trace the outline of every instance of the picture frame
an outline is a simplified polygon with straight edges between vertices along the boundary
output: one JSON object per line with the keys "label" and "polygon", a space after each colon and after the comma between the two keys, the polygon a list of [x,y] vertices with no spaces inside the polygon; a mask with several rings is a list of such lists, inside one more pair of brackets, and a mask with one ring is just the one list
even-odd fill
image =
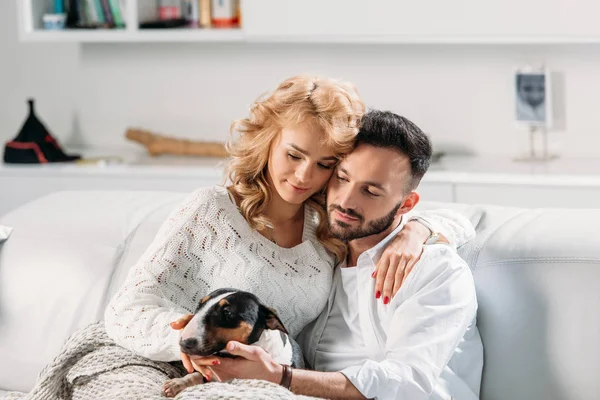
{"label": "picture frame", "polygon": [[514,86],[515,116],[516,123],[521,127],[538,128],[546,129],[551,127],[553,122],[552,105],[552,88],[550,76],[550,71],[544,67],[537,68],[527,67],[516,69],[514,76]]}

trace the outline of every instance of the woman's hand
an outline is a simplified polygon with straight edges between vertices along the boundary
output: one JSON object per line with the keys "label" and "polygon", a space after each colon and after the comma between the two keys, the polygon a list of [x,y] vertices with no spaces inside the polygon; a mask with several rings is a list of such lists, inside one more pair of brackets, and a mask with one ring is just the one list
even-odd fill
{"label": "woman's hand", "polygon": [[221,364],[221,358],[216,356],[189,356],[190,361],[193,369],[201,373],[204,377],[206,381],[212,381],[221,382],[221,379],[210,366],[217,366]]}
{"label": "woman's hand", "polygon": [[[195,370],[201,373],[207,380],[211,380],[212,376],[212,371],[207,367],[201,364],[195,364],[187,353],[181,352],[180,354],[181,360],[185,368],[189,373],[193,373]],[[175,321],[170,323],[170,324],[173,329],[181,331],[189,322],[193,318],[193,314],[188,314]]]}
{"label": "woman's hand", "polygon": [[[429,229],[417,221],[410,221],[404,227],[386,248],[380,259],[372,276],[376,281],[375,290],[376,298],[383,297],[384,304],[388,304],[391,298],[396,295],[398,291],[420,258],[423,251],[424,243],[429,237],[431,233]],[[439,240],[445,240],[442,236]]]}

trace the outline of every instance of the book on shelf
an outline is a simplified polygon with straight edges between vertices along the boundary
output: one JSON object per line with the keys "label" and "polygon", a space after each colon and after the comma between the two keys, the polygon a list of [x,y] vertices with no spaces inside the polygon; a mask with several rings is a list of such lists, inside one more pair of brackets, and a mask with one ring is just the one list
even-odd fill
{"label": "book on shelf", "polygon": [[108,0],[101,0],[102,7],[105,19],[107,24],[111,26],[114,25],[114,21],[113,17]]}
{"label": "book on shelf", "polygon": [[[239,0],[169,0],[171,1],[161,0],[156,3],[156,13],[151,5],[145,8],[150,8],[155,17],[139,23],[139,28],[144,29],[189,27],[187,28],[239,28],[241,20]],[[127,0],[64,0],[67,17],[66,27],[73,29],[101,29],[124,28],[127,24]],[[176,9],[175,18],[172,13],[161,12],[161,8]],[[179,4],[179,6],[171,6],[171,4]],[[145,2],[149,0],[137,0]]]}
{"label": "book on shelf", "polygon": [[91,0],[91,1],[94,5],[96,19],[92,21],[96,21],[101,24],[104,24],[106,21],[104,17],[104,14],[101,2],[101,0]]}
{"label": "book on shelf", "polygon": [[106,29],[115,28],[121,28],[125,27],[125,17],[124,19],[125,4],[125,0],[67,0],[66,8],[67,18],[67,28],[88,29],[102,28]]}
{"label": "book on shelf", "polygon": [[122,17],[122,13],[120,4],[118,0],[109,0],[110,10],[112,14],[114,22],[117,27],[124,27],[125,25],[124,21]]}
{"label": "book on shelf", "polygon": [[146,7],[150,10],[147,17],[142,20],[139,25],[140,29],[162,29],[181,28],[185,27],[190,28],[240,28],[241,14],[239,0],[158,0],[155,11],[152,6]]}

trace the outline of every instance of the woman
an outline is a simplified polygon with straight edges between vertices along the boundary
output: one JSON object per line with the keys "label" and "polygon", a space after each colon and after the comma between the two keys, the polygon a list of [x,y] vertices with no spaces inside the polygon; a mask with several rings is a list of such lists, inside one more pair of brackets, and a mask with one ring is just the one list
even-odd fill
{"label": "woman", "polygon": [[[331,286],[335,260],[344,257],[345,245],[329,235],[323,202],[323,191],[338,160],[352,150],[364,107],[354,87],[349,84],[307,76],[298,76],[286,80],[269,96],[254,103],[249,117],[235,122],[231,127],[241,135],[230,147],[232,158],[228,168],[231,186],[200,189],[187,198],[162,226],[152,244],[131,271],[123,287],[114,297],[107,308],[105,318],[107,332],[116,343],[150,359],[161,361],[183,360],[189,371],[190,361],[180,355],[178,331],[171,328],[170,323],[194,311],[199,302],[206,294],[219,287],[232,287],[254,293],[264,303],[276,310],[293,338],[324,309]],[[429,234],[429,229],[415,229],[416,234],[398,236],[396,247],[417,249],[416,254]],[[447,232],[462,232],[470,229],[442,219],[449,226]],[[445,235],[456,242],[463,240]],[[394,275],[395,265],[388,270]]]}

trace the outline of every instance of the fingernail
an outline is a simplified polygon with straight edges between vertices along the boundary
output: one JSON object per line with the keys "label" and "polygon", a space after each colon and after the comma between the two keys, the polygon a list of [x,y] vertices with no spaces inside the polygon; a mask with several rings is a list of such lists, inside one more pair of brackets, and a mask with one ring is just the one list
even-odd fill
{"label": "fingernail", "polygon": [[376,270],[375,272],[374,270],[371,276],[373,279],[375,276]]}
{"label": "fingernail", "polygon": [[229,351],[235,350],[235,344],[231,343],[229,344],[228,345]]}
{"label": "fingernail", "polygon": [[378,291],[376,293],[376,299],[379,299],[381,297],[381,293],[382,292]]}
{"label": "fingernail", "polygon": [[389,302],[389,297],[387,296],[385,296],[383,302],[386,306]]}
{"label": "fingernail", "polygon": [[219,365],[220,363],[220,361],[218,360],[216,360],[211,364],[215,365]]}

